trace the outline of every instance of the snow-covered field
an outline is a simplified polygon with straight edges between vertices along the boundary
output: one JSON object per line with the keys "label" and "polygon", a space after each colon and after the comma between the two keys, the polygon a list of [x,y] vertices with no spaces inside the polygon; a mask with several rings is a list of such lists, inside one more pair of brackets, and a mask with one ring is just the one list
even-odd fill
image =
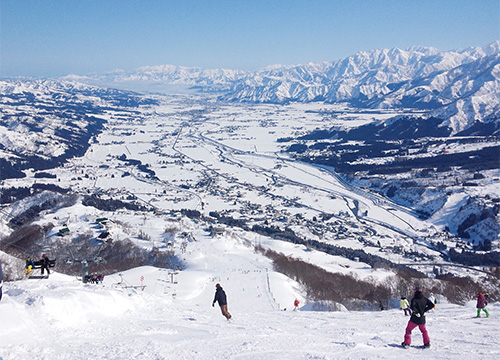
{"label": "snow-covered field", "polygon": [[[305,295],[298,284],[272,270],[270,260],[254,252],[248,242],[256,241],[229,234],[213,238],[201,231],[194,234],[183,255],[187,268],[180,272],[150,267],[142,267],[106,277],[102,285],[84,284],[73,277],[55,273],[48,279],[32,279],[4,283],[4,296],[0,304],[0,359],[5,360],[24,360],[133,359],[138,360],[193,359],[399,359],[406,357],[417,359],[495,359],[500,357],[500,335],[497,318],[500,311],[500,304],[489,304],[490,318],[475,318],[475,302],[460,306],[441,302],[427,317],[432,346],[428,349],[413,348],[406,350],[400,347],[408,318],[397,308],[371,312],[330,312],[312,311],[313,304],[305,304]],[[211,307],[216,283],[220,283],[227,293],[229,310],[234,318],[228,321],[221,315],[218,305]],[[259,238],[260,245],[297,256],[305,250],[301,246]],[[320,266],[345,268],[345,259],[313,252],[309,254]],[[381,279],[385,274],[351,262],[351,271]],[[413,345],[422,345],[422,339],[418,329],[414,331]],[[292,311],[295,297],[301,301],[301,311]]]}
{"label": "snow-covered field", "polygon": [[[438,233],[441,229],[408,213],[408,209],[398,206],[387,199],[344,183],[332,170],[296,162],[288,158],[277,139],[304,134],[320,126],[324,127],[331,122],[342,122],[346,127],[371,122],[374,118],[383,119],[392,115],[349,112],[331,119],[325,119],[319,110],[342,111],[347,110],[337,105],[313,104],[295,104],[288,106],[235,104],[227,105],[214,104],[204,99],[184,97],[162,97],[160,106],[144,108],[142,116],[126,121],[115,115],[108,115],[105,128],[83,157],[71,159],[64,167],[46,171],[53,173],[57,178],[39,180],[32,173],[26,178],[4,180],[4,187],[24,187],[40,181],[70,188],[81,195],[95,193],[117,199],[132,197],[142,204],[164,211],[184,209],[198,210],[207,215],[211,211],[222,212],[231,217],[245,217],[260,222],[266,219],[273,225],[278,225],[280,220],[290,222],[296,214],[307,220],[333,214],[329,225],[314,234],[303,224],[298,224],[295,230],[309,238],[355,248],[364,247],[365,243],[351,240],[361,235],[382,246],[393,246],[397,244],[406,248],[414,247],[413,241],[401,233],[414,237],[425,237]],[[41,223],[49,221],[59,226],[66,222],[74,235],[79,225],[73,214],[68,210],[66,214],[57,214],[58,220],[47,216]],[[123,160],[124,157],[146,164],[156,174],[154,178]],[[17,204],[2,210],[10,216],[16,216],[24,207]],[[342,222],[349,232],[339,235],[334,221]],[[141,229],[157,240],[157,229],[150,230],[143,223]],[[440,254],[418,245],[419,251],[436,256]],[[114,220],[118,218],[117,214],[96,213],[92,216],[106,216]],[[394,234],[393,228],[400,230]]]}

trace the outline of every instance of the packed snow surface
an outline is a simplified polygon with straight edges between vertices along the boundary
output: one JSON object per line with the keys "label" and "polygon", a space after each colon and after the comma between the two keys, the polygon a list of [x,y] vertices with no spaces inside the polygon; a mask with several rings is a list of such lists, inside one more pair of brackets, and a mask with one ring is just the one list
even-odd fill
{"label": "packed snow surface", "polygon": [[[368,312],[332,312],[312,311],[314,303],[307,303],[300,285],[273,270],[270,260],[254,252],[252,245],[237,236],[212,237],[201,231],[194,234],[181,256],[187,267],[181,271],[144,267],[105,277],[103,284],[84,284],[76,278],[52,272],[50,279],[32,279],[4,283],[4,295],[0,305],[0,356],[1,360],[117,359],[154,360],[169,359],[400,359],[404,357],[415,359],[495,359],[500,357],[500,335],[497,318],[500,311],[500,304],[489,304],[490,318],[475,318],[475,302],[470,302],[463,306],[450,304],[443,300],[427,316],[427,325],[432,345],[431,349],[400,348],[408,318],[398,308]],[[320,266],[329,267],[347,260],[336,257],[317,256],[298,245],[278,242],[271,245],[286,254],[313,256]],[[220,283],[227,293],[229,310],[233,318],[228,321],[222,315],[217,305],[211,307],[216,283]],[[351,269],[355,273],[370,272],[378,279],[383,276],[363,264],[352,262]],[[413,334],[413,345],[422,345],[422,338],[417,328]],[[292,311],[295,298],[301,302],[299,311]],[[262,246],[272,246],[264,240]]]}

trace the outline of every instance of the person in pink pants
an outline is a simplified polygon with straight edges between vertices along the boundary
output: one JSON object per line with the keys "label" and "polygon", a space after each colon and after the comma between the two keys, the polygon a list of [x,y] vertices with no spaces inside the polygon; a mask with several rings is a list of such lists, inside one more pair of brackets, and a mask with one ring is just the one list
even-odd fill
{"label": "person in pink pants", "polygon": [[411,342],[411,334],[413,330],[418,326],[422,334],[423,339],[424,347],[430,347],[430,339],[425,325],[426,321],[424,313],[432,309],[433,309],[434,305],[428,298],[423,295],[422,290],[420,287],[416,288],[414,296],[411,301],[410,306],[412,314],[406,328],[405,332],[404,341],[401,345],[406,348],[410,346]]}

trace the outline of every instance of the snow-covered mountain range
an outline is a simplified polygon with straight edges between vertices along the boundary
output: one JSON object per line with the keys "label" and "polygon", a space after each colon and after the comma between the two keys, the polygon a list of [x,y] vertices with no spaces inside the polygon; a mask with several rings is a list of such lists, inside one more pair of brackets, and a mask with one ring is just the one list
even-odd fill
{"label": "snow-covered mountain range", "polygon": [[441,126],[450,127],[453,135],[480,123],[495,123],[493,132],[497,131],[500,106],[500,40],[483,47],[473,47],[460,50],[442,51],[427,47],[414,47],[403,50],[395,48],[364,51],[336,61],[287,66],[274,65],[255,72],[222,69],[206,70],[171,65],[144,67],[130,72],[120,71],[88,77],[72,76],[65,78],[88,82],[99,81],[108,84],[121,84],[136,82],[192,86],[204,91],[223,91],[221,99],[229,101],[272,103],[304,102],[323,101],[329,103],[347,103],[352,106],[383,109],[410,108],[424,111],[430,115],[443,119]]}

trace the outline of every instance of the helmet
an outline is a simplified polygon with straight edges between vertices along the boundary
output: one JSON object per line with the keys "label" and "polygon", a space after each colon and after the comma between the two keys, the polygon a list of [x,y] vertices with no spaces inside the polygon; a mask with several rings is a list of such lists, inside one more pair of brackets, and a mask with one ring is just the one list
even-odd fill
{"label": "helmet", "polygon": [[221,286],[218,282],[216,285],[216,288],[220,288]]}
{"label": "helmet", "polygon": [[478,296],[482,296],[483,295],[480,291],[478,294]]}

